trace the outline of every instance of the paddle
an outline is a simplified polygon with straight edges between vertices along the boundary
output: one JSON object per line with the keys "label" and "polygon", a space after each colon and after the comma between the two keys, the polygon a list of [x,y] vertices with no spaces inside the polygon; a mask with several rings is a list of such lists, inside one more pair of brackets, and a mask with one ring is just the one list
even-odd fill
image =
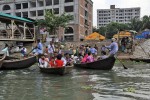
{"label": "paddle", "polygon": [[121,63],[124,68],[124,69],[128,69],[123,63],[121,60],[116,57],[117,60]]}
{"label": "paddle", "polygon": [[137,42],[137,44],[141,47],[145,54],[149,56],[150,58],[150,54],[148,53],[146,53],[146,52],[142,46]]}
{"label": "paddle", "polygon": [[37,48],[37,47],[33,48],[27,55],[28,57],[29,55],[33,50]]}

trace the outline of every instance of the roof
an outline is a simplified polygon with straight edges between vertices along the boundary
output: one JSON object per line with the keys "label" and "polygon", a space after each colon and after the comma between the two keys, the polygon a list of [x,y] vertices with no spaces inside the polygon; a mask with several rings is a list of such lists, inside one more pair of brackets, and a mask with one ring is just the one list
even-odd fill
{"label": "roof", "polygon": [[105,38],[105,37],[96,32],[95,32],[91,34],[86,37],[85,36],[85,40],[104,40]]}
{"label": "roof", "polygon": [[0,11],[0,20],[3,20],[1,18],[5,19],[9,19],[7,18],[12,19],[25,22],[32,23],[34,22],[28,19],[26,19],[21,17],[13,16],[9,14],[1,13]]}

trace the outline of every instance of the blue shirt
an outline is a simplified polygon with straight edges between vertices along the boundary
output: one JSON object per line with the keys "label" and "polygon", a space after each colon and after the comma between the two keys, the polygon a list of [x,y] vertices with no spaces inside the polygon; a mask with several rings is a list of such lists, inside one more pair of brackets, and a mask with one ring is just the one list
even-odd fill
{"label": "blue shirt", "polygon": [[118,44],[115,42],[113,42],[108,46],[105,47],[111,50],[110,51],[109,54],[113,54],[113,55],[117,53],[118,49]]}
{"label": "blue shirt", "polygon": [[98,52],[97,51],[95,48],[91,48],[90,51],[93,55],[94,54]]}
{"label": "blue shirt", "polygon": [[39,54],[42,54],[43,52],[43,46],[41,42],[39,42],[37,46],[36,52]]}

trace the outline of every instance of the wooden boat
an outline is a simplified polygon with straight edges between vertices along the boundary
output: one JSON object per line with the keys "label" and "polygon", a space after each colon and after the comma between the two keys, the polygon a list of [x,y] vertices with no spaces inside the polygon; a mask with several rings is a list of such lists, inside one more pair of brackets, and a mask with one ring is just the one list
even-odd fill
{"label": "wooden boat", "polygon": [[141,62],[139,61],[143,62],[150,63],[150,59],[146,58],[148,59],[144,58],[130,58],[131,61]]}
{"label": "wooden boat", "polygon": [[0,54],[0,69],[6,56],[6,54]]}
{"label": "wooden boat", "polygon": [[90,69],[105,70],[111,70],[113,67],[116,59],[114,58],[116,57],[111,57],[101,60],[93,61],[95,62],[86,63],[74,64],[75,67],[83,68]]}
{"label": "wooden boat", "polygon": [[15,69],[20,69],[27,68],[31,66],[37,62],[36,57],[37,56],[28,56],[30,57],[19,59],[13,59],[7,60],[7,59],[3,61],[3,63],[0,69],[4,69],[8,70]]}
{"label": "wooden boat", "polygon": [[41,72],[45,73],[50,74],[62,75],[67,74],[71,72],[73,68],[73,66],[64,66],[66,67],[58,68],[43,68],[39,67]]}

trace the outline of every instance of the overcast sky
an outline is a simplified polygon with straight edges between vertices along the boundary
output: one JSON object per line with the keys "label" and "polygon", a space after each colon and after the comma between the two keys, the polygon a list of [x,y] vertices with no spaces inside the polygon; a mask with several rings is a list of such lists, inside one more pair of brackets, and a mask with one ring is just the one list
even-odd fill
{"label": "overcast sky", "polygon": [[110,5],[116,5],[116,8],[125,8],[136,7],[140,7],[141,9],[141,17],[144,15],[150,15],[150,0],[92,0],[93,2],[93,14],[94,12],[93,17],[93,25],[96,26],[97,26],[97,9],[109,9],[110,7]]}

